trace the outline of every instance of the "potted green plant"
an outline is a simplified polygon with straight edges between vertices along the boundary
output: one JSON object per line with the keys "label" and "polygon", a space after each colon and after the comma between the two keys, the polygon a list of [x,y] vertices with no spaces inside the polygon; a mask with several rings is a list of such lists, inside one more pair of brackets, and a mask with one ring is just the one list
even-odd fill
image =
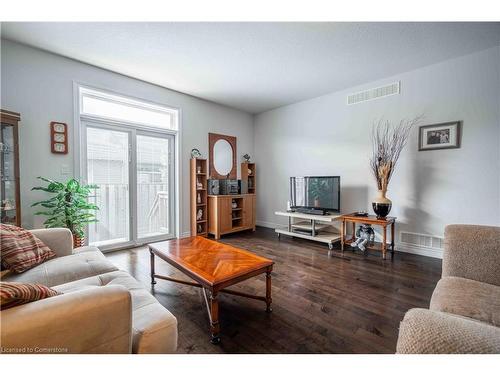
{"label": "potted green plant", "polygon": [[48,210],[35,212],[35,215],[45,215],[49,218],[44,222],[45,228],[67,227],[73,234],[74,248],[84,245],[85,235],[85,227],[90,223],[97,222],[95,211],[99,209],[96,205],[88,202],[88,198],[91,197],[92,190],[99,187],[95,185],[82,185],[75,179],[70,179],[65,183],[58,182],[42,177],[37,178],[49,184],[46,186],[33,187],[32,190],[38,190],[53,194],[51,198],[32,204],[32,207],[39,206],[46,208]]}

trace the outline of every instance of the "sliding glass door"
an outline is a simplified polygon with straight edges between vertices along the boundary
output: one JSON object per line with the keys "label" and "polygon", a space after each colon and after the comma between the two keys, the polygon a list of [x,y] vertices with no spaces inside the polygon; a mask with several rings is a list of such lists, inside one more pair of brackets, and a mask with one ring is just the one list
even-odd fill
{"label": "sliding glass door", "polygon": [[129,147],[131,139],[130,132],[87,126],[86,133],[87,142],[86,146],[87,182],[98,186],[92,201],[99,207],[97,214],[98,222],[90,225],[88,230],[89,242],[96,246],[103,246],[130,242],[130,233],[130,158]]}
{"label": "sliding glass door", "polygon": [[99,186],[92,199],[99,208],[97,215],[98,222],[90,225],[88,229],[89,243],[105,250],[113,248],[171,238],[175,236],[174,165],[174,136],[160,132],[150,131],[96,121],[84,121],[81,126],[84,133],[86,182]]}
{"label": "sliding glass door", "polygon": [[173,141],[172,137],[161,137],[143,134],[137,134],[136,141],[137,158],[136,169],[137,192],[136,196],[137,208],[137,235],[138,239],[153,238],[173,233],[173,225],[174,221],[171,194],[174,190],[171,184],[174,180],[171,176],[172,172],[172,162],[171,158],[173,154]]}

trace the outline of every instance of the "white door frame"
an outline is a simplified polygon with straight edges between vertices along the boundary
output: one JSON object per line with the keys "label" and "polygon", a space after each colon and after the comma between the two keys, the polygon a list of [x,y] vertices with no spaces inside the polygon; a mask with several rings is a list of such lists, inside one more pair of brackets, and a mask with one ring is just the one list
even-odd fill
{"label": "white door frame", "polygon": [[[176,237],[177,230],[176,221],[176,199],[175,178],[170,178],[176,175],[172,173],[175,169],[175,148],[176,144],[174,135],[159,131],[155,131],[150,129],[144,130],[140,130],[126,126],[121,126],[101,119],[97,120],[92,119],[82,119],[81,124],[82,131],[81,133],[82,149],[81,161],[82,181],[88,184],[87,165],[87,128],[107,129],[106,130],[123,132],[128,134],[129,162],[128,174],[129,192],[129,241],[114,244],[98,246],[103,251],[115,250],[129,247],[138,246],[149,243],[171,239]],[[169,223],[173,227],[171,233],[162,235],[138,238],[137,216],[137,135],[150,136],[169,140],[169,149],[170,153],[169,158],[168,172],[169,180]]]}
{"label": "white door frame", "polygon": [[[174,181],[169,180],[169,184],[173,185],[172,194],[173,203],[171,207],[173,208],[173,218],[172,222],[174,226],[172,237],[180,238],[182,236],[181,232],[181,208],[183,195],[181,188],[181,177],[182,161],[180,156],[182,147],[182,125],[183,121],[182,110],[177,107],[168,105],[161,103],[156,103],[112,90],[107,88],[98,87],[73,80],[74,116],[74,138],[73,142],[74,150],[74,176],[78,179],[83,179],[87,172],[85,155],[86,139],[86,131],[83,131],[83,122],[91,122],[110,126],[115,129],[120,126],[128,130],[143,131],[160,135],[168,135],[173,137],[173,158],[171,158],[173,165],[168,167],[173,168]],[[81,106],[80,87],[93,89],[99,91],[115,94],[171,108],[178,112],[178,130],[160,129],[146,126],[142,124],[130,123],[86,115],[81,115]],[[132,241],[109,248],[105,247],[100,248],[105,252],[122,249],[162,240],[165,238],[153,237],[133,242]],[[130,226],[136,234],[136,229]],[[132,187],[136,190],[136,184]],[[132,197],[131,193],[128,197]]]}

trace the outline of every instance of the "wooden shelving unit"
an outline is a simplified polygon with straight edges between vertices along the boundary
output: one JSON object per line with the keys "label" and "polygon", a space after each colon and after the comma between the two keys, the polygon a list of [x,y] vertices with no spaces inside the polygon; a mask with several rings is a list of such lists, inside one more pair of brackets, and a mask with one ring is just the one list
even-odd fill
{"label": "wooden shelving unit", "polygon": [[241,163],[241,180],[246,183],[247,187],[248,194],[255,194],[256,192],[256,167],[255,163],[250,163],[243,162],[245,163]]}
{"label": "wooden shelving unit", "polygon": [[244,204],[243,197],[235,197],[231,199],[231,203],[232,229],[239,228],[237,227],[242,227],[243,212],[243,206]]}
{"label": "wooden shelving unit", "polygon": [[[190,194],[191,200],[191,236],[207,236],[208,227],[207,218],[207,159],[190,159],[190,180],[191,190]],[[201,218],[198,218],[199,214],[198,213],[201,209]]]}

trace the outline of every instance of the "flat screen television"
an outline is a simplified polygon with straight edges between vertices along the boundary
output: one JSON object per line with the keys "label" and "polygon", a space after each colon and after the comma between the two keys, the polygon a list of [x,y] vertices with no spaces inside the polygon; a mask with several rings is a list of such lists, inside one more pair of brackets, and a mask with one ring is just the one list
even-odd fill
{"label": "flat screen television", "polygon": [[313,208],[331,212],[340,212],[340,176],[312,176],[308,177],[290,177],[290,190],[291,208]]}

